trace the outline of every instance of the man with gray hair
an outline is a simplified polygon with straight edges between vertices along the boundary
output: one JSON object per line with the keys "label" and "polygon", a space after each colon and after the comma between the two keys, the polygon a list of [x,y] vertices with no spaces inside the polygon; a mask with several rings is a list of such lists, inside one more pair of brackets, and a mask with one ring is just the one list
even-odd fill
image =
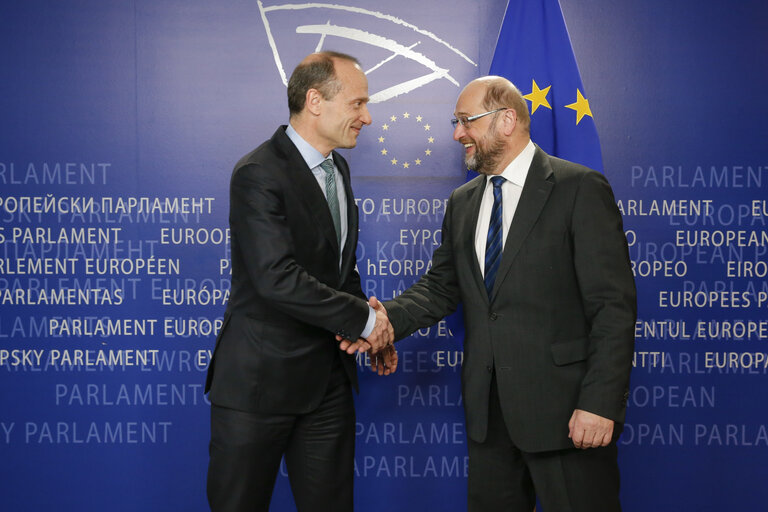
{"label": "man with gray hair", "polygon": [[[482,175],[453,191],[443,221],[441,246],[434,252],[431,269],[415,285],[393,300],[373,307],[387,311],[398,339],[440,320],[463,302],[465,330],[462,388],[467,426],[469,460],[468,505],[472,512],[503,511],[532,512],[537,497],[546,512],[589,511],[611,512],[620,510],[616,440],[624,420],[633,350],[636,294],[621,218],[610,187],[603,174],[548,155],[530,141],[530,118],[525,100],[513,84],[502,77],[484,77],[471,82],[459,95],[454,116],[454,139],[464,145],[466,166]],[[357,346],[345,340],[340,347],[350,350]]]}

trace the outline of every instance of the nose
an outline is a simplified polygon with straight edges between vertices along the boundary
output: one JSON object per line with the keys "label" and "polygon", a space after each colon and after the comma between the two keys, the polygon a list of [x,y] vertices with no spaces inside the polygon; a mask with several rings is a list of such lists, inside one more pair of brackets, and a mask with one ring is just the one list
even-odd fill
{"label": "nose", "polygon": [[366,104],[365,106],[364,104],[361,117],[361,122],[366,125],[370,125],[372,122],[372,118],[369,111]]}
{"label": "nose", "polygon": [[453,134],[453,138],[455,141],[459,141],[459,140],[462,136],[466,135],[466,131],[464,126],[460,123],[457,123],[456,127],[454,130]]}

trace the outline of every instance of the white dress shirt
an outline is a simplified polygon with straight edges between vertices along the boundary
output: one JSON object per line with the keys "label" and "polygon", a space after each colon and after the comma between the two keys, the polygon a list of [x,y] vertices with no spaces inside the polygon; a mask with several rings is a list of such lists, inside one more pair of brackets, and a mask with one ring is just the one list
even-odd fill
{"label": "white dress shirt", "polygon": [[346,195],[342,177],[331,156],[326,157],[319,152],[301,137],[289,123],[286,133],[297,148],[310,169],[312,173],[319,185],[325,197],[327,198],[325,180],[326,182],[326,173],[319,165],[328,158],[334,165],[337,194],[339,206],[341,235],[340,256],[340,260],[339,264],[341,267],[341,255],[346,241],[348,228],[347,207]]}
{"label": "white dress shirt", "polygon": [[[521,194],[535,151],[535,146],[530,140],[522,151],[504,170],[501,174],[505,179],[501,187],[502,193],[502,214],[503,220],[502,251],[506,244],[506,238],[518,204]],[[481,272],[484,278],[485,255],[486,244],[491,213],[494,200],[493,193],[493,185],[489,179],[493,176],[486,176],[486,184],[479,212],[475,236],[475,248]]]}

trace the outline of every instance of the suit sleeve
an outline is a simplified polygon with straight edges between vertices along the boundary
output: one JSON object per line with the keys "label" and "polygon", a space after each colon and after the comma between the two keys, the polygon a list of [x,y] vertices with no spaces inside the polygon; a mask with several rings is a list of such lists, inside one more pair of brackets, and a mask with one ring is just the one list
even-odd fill
{"label": "suit sleeve", "polygon": [[451,236],[453,193],[447,206],[442,226],[442,238],[440,246],[435,250],[432,259],[432,267],[420,280],[398,297],[384,304],[395,332],[395,339],[399,340],[410,335],[417,330],[434,324],[455,310],[460,300],[460,293],[454,260]]}
{"label": "suit sleeve", "polygon": [[[355,261],[351,262],[352,268],[347,278],[342,286],[341,290],[354,296],[358,297],[367,302],[367,298],[362,289],[361,280],[359,273],[355,267]],[[357,246],[357,238],[356,233],[352,233],[352,231],[348,229],[347,243],[353,243]],[[352,248],[351,259],[356,260],[356,250]],[[355,217],[359,226],[359,214],[355,213]],[[353,202],[351,207],[357,209]],[[349,192],[351,195],[351,188],[349,188]],[[352,215],[349,215],[351,220]]]}
{"label": "suit sleeve", "polygon": [[335,289],[323,283],[298,264],[295,257],[296,246],[285,214],[292,205],[286,204],[286,198],[280,182],[267,168],[254,164],[249,164],[237,171],[233,177],[231,187],[232,204],[230,218],[233,234],[236,234],[248,276],[258,294],[276,308],[297,319],[351,339],[357,339],[364,328],[368,317],[368,305],[362,298]]}
{"label": "suit sleeve", "polygon": [[342,291],[346,292],[367,302],[367,298],[363,292],[361,285],[361,280],[358,271],[355,269],[353,269],[344,284]]}
{"label": "suit sleeve", "polygon": [[629,389],[629,378],[634,347],[634,329],[636,318],[636,291],[621,217],[609,184],[603,175],[590,171],[582,178],[575,201],[572,219],[572,230],[574,249],[574,265],[587,318],[590,322],[588,368],[582,383],[577,408],[623,423]]}

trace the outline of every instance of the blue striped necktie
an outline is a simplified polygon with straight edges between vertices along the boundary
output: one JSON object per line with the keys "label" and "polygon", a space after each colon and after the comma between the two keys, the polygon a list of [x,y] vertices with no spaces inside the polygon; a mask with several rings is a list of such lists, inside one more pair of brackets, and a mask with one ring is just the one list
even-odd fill
{"label": "blue striped necktie", "polygon": [[492,207],[486,243],[486,247],[484,273],[484,281],[489,299],[491,298],[496,274],[501,260],[503,244],[503,220],[502,185],[505,180],[502,176],[493,176],[491,180],[493,187],[494,202]]}
{"label": "blue striped necktie", "polygon": [[326,196],[336,233],[339,246],[341,249],[341,226],[340,211],[333,162],[329,159],[325,159],[320,165],[320,166],[326,174],[326,178],[325,182],[326,188]]}

